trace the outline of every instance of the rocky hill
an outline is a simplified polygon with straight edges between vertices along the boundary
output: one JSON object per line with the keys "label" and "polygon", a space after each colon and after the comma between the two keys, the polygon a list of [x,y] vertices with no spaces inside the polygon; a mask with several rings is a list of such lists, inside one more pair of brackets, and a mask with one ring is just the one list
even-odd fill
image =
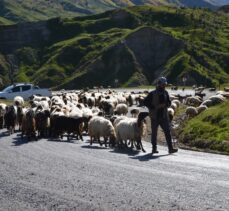
{"label": "rocky hill", "polygon": [[87,15],[94,14],[118,8],[131,6],[142,5],[167,5],[181,7],[198,7],[207,8],[215,10],[218,7],[227,4],[229,4],[229,0],[95,0],[55,0],[5,0],[0,0],[0,24],[8,24],[27,21],[46,20],[51,18],[60,16],[63,17],[69,17]]}
{"label": "rocky hill", "polygon": [[219,8],[218,11],[226,13],[229,13],[229,4],[227,5],[225,5]]}
{"label": "rocky hill", "polygon": [[152,84],[157,76],[166,75],[171,83],[182,84],[182,78],[187,76],[189,86],[194,83],[212,86],[228,83],[229,79],[229,51],[228,33],[229,23],[227,14],[198,9],[140,6],[123,9],[118,9],[95,15],[63,19],[57,18],[46,21],[7,26],[1,26],[0,43],[0,75],[4,86],[13,81],[30,81],[46,87],[75,89],[89,86],[106,85],[113,85],[116,78],[122,86],[130,86]]}

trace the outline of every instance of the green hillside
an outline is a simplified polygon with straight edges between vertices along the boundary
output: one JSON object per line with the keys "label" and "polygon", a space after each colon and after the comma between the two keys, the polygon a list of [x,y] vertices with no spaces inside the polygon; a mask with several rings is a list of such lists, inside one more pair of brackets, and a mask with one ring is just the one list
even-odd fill
{"label": "green hillside", "polygon": [[[162,74],[167,76],[171,83],[182,83],[182,77],[185,76],[188,78],[187,84],[191,85],[195,83],[213,86],[220,84],[224,84],[229,82],[229,41],[228,37],[229,31],[229,24],[228,17],[222,13],[211,12],[203,9],[180,9],[165,7],[158,7],[140,6],[110,11],[96,15],[74,18],[49,20],[46,25],[49,31],[49,35],[45,42],[33,47],[25,46],[16,50],[14,54],[18,69],[15,73],[14,77],[16,81],[31,81],[47,87],[64,88],[81,88],[86,86],[103,85],[113,85],[115,79],[119,79],[120,86],[133,86],[147,84],[151,84],[155,78]],[[4,56],[0,61],[0,72],[5,84],[9,83],[9,77],[5,74],[8,67],[6,59]]]}
{"label": "green hillside", "polygon": [[207,8],[215,10],[218,7],[223,5],[229,3],[228,0],[76,0],[78,1],[72,0],[22,0],[0,0],[0,16],[8,21],[3,23],[0,19],[0,24],[6,23],[7,25],[11,21],[15,23],[19,22],[28,21],[45,20],[56,17],[66,17],[81,16],[100,13],[105,11],[123,7],[143,5],[152,5],[150,6],[166,5],[182,7],[196,7]]}
{"label": "green hillside", "polygon": [[192,119],[187,122],[182,130],[181,134],[179,136],[180,141],[188,146],[202,149],[215,151],[222,152],[229,154],[229,112],[228,108],[229,104],[229,99],[221,105],[214,106],[205,111],[199,115]]}

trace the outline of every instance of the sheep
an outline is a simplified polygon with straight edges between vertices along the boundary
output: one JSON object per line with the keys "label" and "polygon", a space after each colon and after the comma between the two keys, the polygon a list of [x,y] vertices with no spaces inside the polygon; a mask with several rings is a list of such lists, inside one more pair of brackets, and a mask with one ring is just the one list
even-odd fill
{"label": "sheep", "polygon": [[23,97],[20,96],[16,96],[14,99],[14,104],[17,106],[23,106],[24,105],[24,101]]}
{"label": "sheep", "polygon": [[212,88],[209,88],[210,93],[211,92],[216,91],[216,88],[214,87],[210,87]]}
{"label": "sheep", "polygon": [[177,110],[177,104],[173,102],[172,102],[170,107],[172,108],[174,112]]}
{"label": "sheep", "polygon": [[9,135],[13,134],[15,130],[17,115],[17,110],[15,106],[11,105],[9,106],[7,106],[6,109],[6,113],[4,115],[4,119],[5,125],[9,132]]}
{"label": "sheep", "polygon": [[137,119],[129,118],[124,119],[122,120],[116,125],[115,130],[117,135],[117,139],[118,145],[122,144],[122,141],[125,141],[125,146],[127,146],[127,140],[130,140],[131,144],[131,148],[133,148],[134,142],[138,143],[136,147],[140,146],[143,152],[145,152],[144,148],[143,148],[141,140],[145,136],[147,129],[146,130],[146,125],[144,120],[147,115],[148,117],[148,112],[140,112]]}
{"label": "sheep", "polygon": [[37,140],[36,132],[36,128],[35,113],[33,109],[29,109],[23,117],[22,122],[22,130],[21,137],[23,140],[23,136],[26,135],[28,140],[29,141],[30,141],[32,137],[36,139],[34,140]]}
{"label": "sheep", "polygon": [[104,111],[106,115],[113,115],[115,106],[116,106],[116,103],[113,103],[112,101],[105,99],[106,100],[101,100],[100,103],[99,107]]}
{"label": "sheep", "polygon": [[71,117],[61,116],[57,116],[51,120],[51,133],[52,137],[57,136],[63,138],[63,135],[65,131],[67,134],[67,139],[70,140],[70,134],[76,134],[78,140],[78,135],[83,142],[82,131],[83,123],[83,119],[84,118],[80,117],[76,119]]}
{"label": "sheep", "polygon": [[208,109],[208,107],[204,105],[200,105],[200,106],[196,108],[198,112],[198,114],[199,114],[207,109]]}
{"label": "sheep", "polygon": [[188,106],[190,107],[187,107],[185,112],[188,117],[193,117],[197,115],[198,113],[198,109],[197,111],[196,107]]}
{"label": "sheep", "polygon": [[127,102],[130,107],[133,106],[135,99],[135,95],[133,94],[129,94],[126,99]]}
{"label": "sheep", "polygon": [[175,103],[177,107],[177,109],[180,105],[180,101],[176,99],[171,101],[173,102],[171,103]]}
{"label": "sheep", "polygon": [[1,130],[4,126],[4,116],[6,111],[6,107],[7,105],[3,103],[0,103],[0,128]]}
{"label": "sheep", "polygon": [[140,111],[138,110],[140,109],[135,108],[133,109],[131,109],[130,112],[132,117],[136,118],[138,115]]}
{"label": "sheep", "polygon": [[116,138],[115,130],[111,122],[103,117],[97,116],[93,116],[95,117],[92,117],[88,124],[88,131],[90,138],[90,145],[92,145],[93,141],[97,139],[100,145],[102,146],[102,142],[101,144],[100,139],[101,136],[105,138],[104,139],[105,147],[107,147],[107,141],[108,137],[110,139],[109,144],[113,146],[115,142]]}
{"label": "sheep", "polygon": [[172,121],[174,116],[174,112],[175,113],[173,108],[169,107],[171,108],[168,108],[168,112],[169,120]]}
{"label": "sheep", "polygon": [[221,95],[226,98],[229,98],[229,90],[228,92],[226,91],[219,91],[215,94],[217,95]]}
{"label": "sheep", "polygon": [[205,106],[209,107],[213,105],[213,104],[212,100],[206,100],[202,102],[200,106]]}
{"label": "sheep", "polygon": [[73,107],[71,111],[70,111],[68,116],[72,118],[77,119],[83,117],[83,111],[78,108],[79,107],[74,107],[74,109]]}
{"label": "sheep", "polygon": [[219,104],[225,101],[225,99],[222,95],[218,94],[220,95],[215,95],[210,97],[209,100],[211,100],[213,104],[214,105]]}
{"label": "sheep", "polygon": [[200,105],[202,103],[202,99],[201,101],[198,96],[190,96],[192,97],[187,97],[186,100],[186,105],[195,106],[195,107]]}
{"label": "sheep", "polygon": [[38,132],[38,137],[47,137],[49,136],[50,122],[50,112],[47,110],[43,110],[44,109],[40,110],[37,110],[35,114],[36,128]]}
{"label": "sheep", "polygon": [[26,109],[21,106],[18,106],[17,109],[17,122],[19,127],[19,131],[21,131],[22,127],[22,121],[24,116],[26,112]]}
{"label": "sheep", "polygon": [[114,114],[121,115],[126,115],[128,112],[128,106],[126,104],[122,103],[120,104],[118,104],[115,109],[114,112]]}
{"label": "sheep", "polygon": [[127,118],[130,119],[129,117],[123,116],[113,116],[112,118],[115,120],[113,121],[112,122],[114,126],[115,128],[119,122]]}
{"label": "sheep", "polygon": [[90,97],[87,99],[87,103],[90,109],[91,108],[94,106],[95,106],[95,98],[94,97]]}

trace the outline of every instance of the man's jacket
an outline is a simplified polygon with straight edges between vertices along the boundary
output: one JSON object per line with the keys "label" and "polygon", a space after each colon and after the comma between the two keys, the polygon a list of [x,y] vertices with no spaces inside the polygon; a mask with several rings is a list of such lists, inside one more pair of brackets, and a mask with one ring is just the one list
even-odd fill
{"label": "man's jacket", "polygon": [[168,92],[165,90],[156,89],[154,90],[148,94],[148,95],[144,100],[144,105],[148,108],[150,113],[150,117],[153,119],[164,118],[162,119],[167,119],[168,117],[168,113],[167,109],[171,104],[170,98]]}

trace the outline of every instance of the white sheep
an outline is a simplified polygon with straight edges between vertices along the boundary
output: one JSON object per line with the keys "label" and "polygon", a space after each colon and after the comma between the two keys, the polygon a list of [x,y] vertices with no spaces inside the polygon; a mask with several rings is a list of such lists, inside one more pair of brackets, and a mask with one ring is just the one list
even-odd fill
{"label": "white sheep", "polygon": [[195,107],[199,106],[202,102],[202,100],[200,100],[198,96],[190,96],[192,97],[187,97],[186,100],[186,105],[195,106]]}
{"label": "white sheep", "polygon": [[135,141],[141,148],[144,153],[145,151],[143,148],[141,140],[146,134],[147,130],[146,125],[144,119],[148,114],[145,114],[148,112],[142,112],[138,115],[138,119],[132,118],[126,118],[122,120],[116,125],[115,129],[117,137],[117,141],[118,145],[122,144],[123,142],[121,141],[124,141],[126,146],[127,146],[127,141],[128,139],[131,143],[131,145],[132,149]]}
{"label": "white sheep", "polygon": [[177,110],[177,104],[173,102],[172,102],[170,107],[172,108],[174,112]]}
{"label": "white sheep", "polygon": [[188,106],[190,107],[187,107],[185,112],[188,117],[193,117],[197,115],[198,113],[197,109],[195,108],[197,107]]}
{"label": "white sheep", "polygon": [[6,112],[6,107],[7,105],[3,103],[0,103],[0,129],[2,129],[4,125],[4,116]]}
{"label": "white sheep", "polygon": [[77,107],[75,107],[71,109],[68,116],[72,118],[77,119],[81,117],[83,117],[83,111]]}
{"label": "white sheep", "polygon": [[169,107],[171,108],[168,108],[168,114],[170,121],[172,121],[174,116],[174,112],[175,113],[173,108]]}
{"label": "white sheep", "polygon": [[209,108],[205,105],[200,105],[200,106],[196,108],[198,112],[198,114],[199,114]]}
{"label": "white sheep", "polygon": [[115,114],[120,115],[126,115],[128,112],[128,106],[126,104],[122,103],[120,104],[118,104],[115,109],[114,112]]}
{"label": "white sheep", "polygon": [[179,100],[175,99],[177,100],[172,100],[172,103],[175,103],[177,107],[177,109],[180,105],[181,104]]}
{"label": "white sheep", "polygon": [[206,100],[202,102],[200,106],[205,106],[209,107],[213,105],[213,104],[212,100]]}
{"label": "white sheep", "polygon": [[103,137],[104,139],[105,147],[107,147],[107,139],[110,138],[109,145],[114,145],[116,138],[115,130],[110,120],[105,119],[104,117],[99,116],[95,116],[93,117],[92,117],[88,124],[88,132],[91,139],[90,142],[91,146],[93,142],[93,141],[97,139],[100,145],[102,146],[102,144],[100,141],[100,137]]}
{"label": "white sheep", "polygon": [[209,100],[211,100],[213,104],[214,105],[219,104],[225,101],[225,99],[222,95],[218,94],[220,95],[215,95],[210,97]]}

